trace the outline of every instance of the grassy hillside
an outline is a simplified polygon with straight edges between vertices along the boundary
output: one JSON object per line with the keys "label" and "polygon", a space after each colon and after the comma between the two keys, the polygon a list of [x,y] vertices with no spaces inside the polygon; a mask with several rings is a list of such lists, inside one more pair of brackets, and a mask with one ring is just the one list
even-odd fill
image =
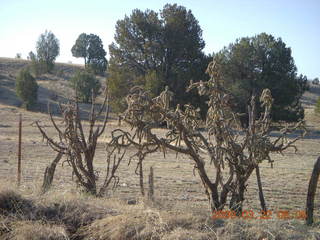
{"label": "grassy hillside", "polygon": [[[82,65],[66,64],[57,63],[54,70],[53,70],[52,74],[44,74],[37,78],[37,81],[39,85],[38,100],[39,104],[38,105],[39,110],[43,110],[43,105],[46,105],[48,100],[56,94],[62,99],[70,95],[71,91],[68,85],[68,81],[76,71],[82,69]],[[20,106],[21,104],[15,93],[15,79],[19,71],[30,64],[30,61],[26,60],[18,59],[0,58],[0,103],[7,105],[16,106]]]}
{"label": "grassy hillside", "polygon": [[[40,112],[47,113],[48,109],[48,102],[50,102],[53,114],[59,114],[57,102],[66,102],[74,96],[74,91],[70,88],[69,80],[79,70],[83,69],[83,65],[73,64],[56,63],[53,71],[49,74],[43,74],[36,79],[39,86],[38,93],[38,99],[37,104],[34,109],[34,112]],[[15,80],[18,73],[22,68],[27,67],[31,62],[27,60],[4,58],[0,58],[0,103],[7,106],[20,107],[22,103],[17,96],[15,92]],[[86,116],[90,110],[90,106],[87,104],[81,104],[82,116]],[[96,76],[101,82],[103,87],[105,84],[105,77]],[[97,101],[102,101],[102,96],[100,96]]]}
{"label": "grassy hillside", "polygon": [[[19,108],[20,102],[15,95],[14,86],[15,77],[20,68],[27,65],[29,61],[0,58],[0,234],[0,239],[54,240],[71,239],[90,239],[94,240],[121,239],[161,239],[165,240],[210,239],[297,239],[320,239],[320,185],[317,192],[315,213],[317,225],[307,228],[303,220],[296,219],[284,220],[277,217],[278,210],[286,210],[292,213],[305,209],[306,196],[308,182],[315,159],[320,155],[319,141],[320,131],[319,118],[313,112],[314,104],[320,93],[320,88],[315,86],[303,96],[303,102],[306,112],[306,122],[310,131],[306,138],[297,143],[298,153],[291,149],[287,151],[283,155],[273,154],[274,168],[264,161],[260,168],[267,207],[272,213],[272,219],[212,219],[202,185],[198,176],[193,174],[194,164],[184,156],[169,151],[164,160],[162,153],[156,152],[144,160],[145,183],[151,165],[154,169],[155,179],[155,202],[151,203],[140,195],[139,178],[134,172],[137,163],[134,159],[129,165],[129,158],[134,152],[129,149],[127,157],[119,168],[118,175],[120,179],[119,186],[115,191],[110,190],[106,198],[94,198],[79,192],[73,178],[70,166],[66,163],[58,164],[52,190],[44,195],[39,194],[45,168],[56,155],[43,140],[41,135],[33,125],[34,121],[39,120],[50,136],[55,137],[55,130],[51,125],[45,110],[47,102],[52,94],[58,94],[58,98],[63,101],[72,94],[67,81],[80,66],[59,63],[53,74],[46,74],[37,80],[40,86],[39,93],[39,111],[31,112]],[[95,160],[95,166],[102,177],[105,170],[106,160],[105,143],[109,139],[111,131],[117,127],[116,121],[110,120],[103,138],[99,140]],[[255,174],[249,180],[243,209],[254,211],[255,216],[259,216],[260,207]],[[20,187],[16,188],[17,156],[17,135],[18,117],[21,112],[23,120],[22,145],[22,182]],[[156,129],[160,133],[164,133],[164,129]],[[57,115],[56,120],[63,120]],[[128,129],[127,125],[122,127]]]}

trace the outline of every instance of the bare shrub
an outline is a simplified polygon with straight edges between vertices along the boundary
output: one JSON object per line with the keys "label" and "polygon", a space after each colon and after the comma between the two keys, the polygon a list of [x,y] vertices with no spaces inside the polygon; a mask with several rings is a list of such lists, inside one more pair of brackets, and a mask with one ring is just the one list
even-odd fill
{"label": "bare shrub", "polygon": [[[189,104],[183,106],[177,105],[176,109],[169,108],[168,103],[163,101],[161,97],[151,98],[149,93],[138,87],[132,88],[127,98],[128,107],[122,119],[133,128],[133,133],[119,129],[113,130],[111,145],[121,148],[132,146],[136,148],[140,161],[148,154],[157,151],[162,151],[165,157],[167,150],[171,150],[177,153],[187,155],[194,163],[194,170],[197,171],[204,187],[212,211],[223,209],[227,203],[227,197],[231,194],[229,207],[241,214],[247,182],[252,173],[262,161],[266,160],[271,164],[270,152],[280,153],[290,147],[295,148],[294,144],[302,135],[290,140],[287,138],[287,134],[304,125],[301,121],[294,127],[285,127],[281,132],[280,136],[273,140],[270,136],[271,119],[270,114],[273,101],[270,90],[266,89],[262,92],[260,99],[262,111],[258,117],[255,102],[256,95],[252,96],[251,102],[248,106],[249,126],[245,127],[240,124],[240,116],[232,110],[232,95],[224,88],[219,76],[216,71],[215,64],[211,61],[206,72],[212,77],[206,82],[201,81],[195,83],[191,81],[187,91],[197,90],[200,96],[207,96],[208,111],[205,121],[205,132],[198,130],[201,123],[199,114],[200,110]],[[152,130],[163,122],[167,122],[171,127],[164,136],[155,134]],[[215,172],[207,171],[206,164],[214,165]]]}
{"label": "bare shrub", "polygon": [[[64,154],[67,158],[67,162],[71,167],[77,183],[81,187],[87,192],[94,195],[102,195],[106,194],[108,188],[113,182],[115,187],[119,181],[116,173],[124,154],[120,154],[116,151],[117,147],[108,148],[107,163],[107,167],[103,183],[100,189],[97,185],[99,174],[94,167],[94,158],[98,139],[104,131],[107,123],[109,110],[107,93],[103,103],[98,111],[96,111],[95,104],[95,97],[92,95],[91,111],[89,117],[89,127],[85,137],[84,123],[80,116],[80,111],[77,96],[74,101],[70,101],[69,103],[64,105],[60,104],[60,110],[62,114],[64,126],[60,128],[53,117],[50,110],[49,111],[52,124],[57,133],[58,139],[54,139],[48,136],[44,128],[40,126],[39,122],[35,123],[43,137],[54,151]],[[105,115],[101,125],[100,126],[97,121],[105,110]]]}

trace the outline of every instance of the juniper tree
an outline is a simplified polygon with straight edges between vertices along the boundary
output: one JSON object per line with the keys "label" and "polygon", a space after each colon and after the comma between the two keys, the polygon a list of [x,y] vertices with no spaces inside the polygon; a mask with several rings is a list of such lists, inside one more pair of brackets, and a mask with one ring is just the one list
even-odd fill
{"label": "juniper tree", "polygon": [[200,106],[204,101],[200,101],[198,96],[190,93],[186,94],[185,89],[190,79],[198,80],[205,79],[204,72],[206,67],[210,60],[203,52],[205,44],[202,35],[202,30],[198,21],[190,10],[176,4],[166,4],[160,12],[156,12],[152,10],[142,11],[138,9],[133,10],[130,16],[126,16],[117,22],[116,26],[115,41],[109,46],[110,56],[108,75],[108,79],[113,100],[114,106],[119,109],[123,109],[125,105],[124,99],[130,88],[136,85],[141,85],[155,96],[163,90],[165,86],[169,86],[176,96],[172,105],[187,103],[191,97],[194,103]]}
{"label": "juniper tree", "polygon": [[[237,98],[234,108],[237,112],[245,113],[247,106],[250,101],[252,94],[260,95],[264,89],[269,88],[274,99],[271,115],[272,119],[276,121],[280,120],[291,122],[297,122],[304,118],[304,111],[300,103],[301,96],[307,88],[307,77],[298,74],[290,48],[283,42],[281,38],[276,39],[274,36],[264,33],[251,37],[244,37],[237,40],[214,55],[214,59],[217,64],[217,69],[225,87]],[[246,113],[246,120],[244,117],[244,122],[248,122],[248,116]],[[258,107],[257,111],[260,111],[260,107]]]}
{"label": "juniper tree", "polygon": [[83,33],[81,34],[80,34],[71,50],[73,56],[78,58],[79,57],[85,58],[84,59],[85,67],[87,70],[91,69],[94,73],[98,74],[101,74],[105,72],[107,67],[107,61],[105,57],[106,55],[106,51],[104,50],[102,41],[98,36],[94,34],[89,34]]}
{"label": "juniper tree", "polygon": [[59,41],[54,34],[50,31],[45,30],[45,33],[41,34],[36,44],[37,56],[38,61],[39,61],[45,64],[46,68],[46,72],[50,72],[53,68],[54,66],[54,62],[60,51],[59,42]]}
{"label": "juniper tree", "polygon": [[35,79],[30,73],[28,68],[23,68],[25,69],[20,70],[18,75],[16,79],[16,92],[18,97],[22,100],[23,104],[24,107],[28,110],[29,110],[35,105],[37,101],[38,85]]}

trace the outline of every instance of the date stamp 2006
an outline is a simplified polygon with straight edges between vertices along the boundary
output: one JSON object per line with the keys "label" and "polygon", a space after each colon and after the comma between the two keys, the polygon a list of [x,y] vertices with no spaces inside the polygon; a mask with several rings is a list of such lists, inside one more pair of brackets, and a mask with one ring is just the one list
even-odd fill
{"label": "date stamp 2006", "polygon": [[273,211],[269,210],[265,211],[255,212],[252,210],[244,210],[241,215],[237,215],[235,211],[229,210],[217,210],[219,211],[214,211],[212,217],[214,219],[233,219],[237,218],[248,219],[258,219],[263,220],[274,219],[274,218],[286,220],[295,219],[305,220],[307,216],[306,217],[306,212],[303,210],[293,210],[295,211],[289,210],[283,210]]}

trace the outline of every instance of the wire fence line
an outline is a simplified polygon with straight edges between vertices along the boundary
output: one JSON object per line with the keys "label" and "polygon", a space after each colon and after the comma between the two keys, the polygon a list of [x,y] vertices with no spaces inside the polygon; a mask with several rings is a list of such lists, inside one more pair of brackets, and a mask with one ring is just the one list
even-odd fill
{"label": "wire fence line", "polygon": [[278,168],[282,169],[297,170],[306,170],[311,171],[314,169],[310,168],[298,168],[284,167],[277,167],[279,166],[275,167],[273,167],[269,166],[271,167],[259,166],[259,168],[270,169],[274,169]]}

